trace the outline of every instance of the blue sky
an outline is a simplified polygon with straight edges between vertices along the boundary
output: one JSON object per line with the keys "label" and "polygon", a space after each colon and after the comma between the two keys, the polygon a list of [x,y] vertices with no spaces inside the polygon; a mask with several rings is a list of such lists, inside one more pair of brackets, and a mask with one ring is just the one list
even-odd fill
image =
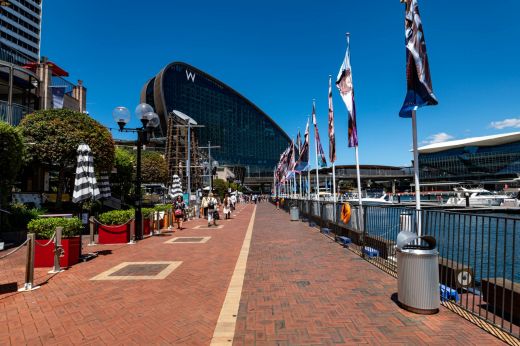
{"label": "blue sky", "polygon": [[[111,116],[112,109],[120,104],[132,109],[137,105],[142,85],[170,61],[184,61],[216,77],[248,98],[273,118],[290,136],[295,137],[298,129],[304,130],[306,118],[311,113],[312,99],[316,99],[318,124],[324,148],[328,154],[327,125],[327,93],[329,73],[336,77],[345,52],[345,32],[351,32],[351,59],[356,97],[360,159],[361,164],[409,165],[411,158],[411,120],[397,117],[405,94],[404,6],[398,0],[260,1],[117,1],[88,1],[48,0],[43,2],[42,53],[70,73],[70,81],[82,79],[87,88],[87,107],[90,114],[106,126],[116,127]],[[500,4],[486,1],[419,0],[430,63],[434,91],[439,101],[439,106],[422,108],[418,113],[418,137],[420,143],[517,131],[520,126],[520,46],[517,41],[520,36],[520,0],[502,0]],[[334,88],[337,164],[354,164],[354,150],[347,147],[346,108]]]}

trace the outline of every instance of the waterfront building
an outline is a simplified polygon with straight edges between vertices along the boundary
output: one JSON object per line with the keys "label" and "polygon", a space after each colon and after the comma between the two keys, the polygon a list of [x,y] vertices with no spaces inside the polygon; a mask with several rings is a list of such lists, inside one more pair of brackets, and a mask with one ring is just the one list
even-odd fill
{"label": "waterfront building", "polygon": [[[154,77],[144,84],[141,94],[141,102],[145,102],[153,106],[161,121],[161,130],[162,136],[166,136],[168,132],[168,118],[174,110],[180,111],[193,119],[205,128],[195,129],[198,142],[200,146],[205,146],[209,143],[221,147],[211,151],[212,158],[220,166],[230,167],[231,171],[245,169],[245,177],[268,177],[272,180],[273,169],[278,162],[280,155],[290,143],[290,138],[270,117],[254,104],[232,88],[201,70],[182,62],[173,62],[165,67]],[[172,165],[179,166],[179,162]]]}
{"label": "waterfront building", "polygon": [[68,73],[57,65],[44,57],[40,57],[40,43],[42,12],[42,0],[10,0],[2,2],[0,8],[0,121],[5,121],[12,125],[18,125],[24,115],[40,109],[63,108],[70,109],[81,112],[86,112],[86,91],[81,80],[74,84],[67,80]]}
{"label": "waterfront building", "polygon": [[41,0],[10,0],[4,1],[0,9],[0,60],[21,66],[29,62],[35,62],[39,61],[40,51],[41,18],[42,10]]}
{"label": "waterfront building", "polygon": [[498,190],[519,185],[520,167],[520,132],[510,133],[462,139],[432,144],[418,148],[421,185],[429,186],[440,189],[461,184],[482,185],[489,190]]}

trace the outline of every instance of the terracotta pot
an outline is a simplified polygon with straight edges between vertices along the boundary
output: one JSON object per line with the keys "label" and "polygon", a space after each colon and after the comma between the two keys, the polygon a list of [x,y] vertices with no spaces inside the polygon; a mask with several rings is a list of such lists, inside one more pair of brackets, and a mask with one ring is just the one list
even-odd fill
{"label": "terracotta pot", "polygon": [[[61,267],[69,267],[79,262],[79,252],[80,240],[79,236],[76,237],[64,238],[63,237],[61,241],[63,250],[64,250],[63,257],[59,257],[59,262]],[[35,267],[53,267],[54,263],[54,243],[52,242],[48,245],[44,247],[39,245],[44,245],[50,241],[47,239],[37,239],[35,247]]]}

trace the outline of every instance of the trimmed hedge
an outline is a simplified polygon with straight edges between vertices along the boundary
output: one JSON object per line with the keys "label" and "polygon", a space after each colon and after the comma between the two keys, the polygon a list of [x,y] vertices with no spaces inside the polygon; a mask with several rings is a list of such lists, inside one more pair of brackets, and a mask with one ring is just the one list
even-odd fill
{"label": "trimmed hedge", "polygon": [[80,234],[83,227],[80,219],[76,218],[40,218],[31,220],[28,224],[27,227],[30,232],[35,233],[38,239],[50,239],[54,233],[57,227],[63,227],[62,238],[72,237]]}
{"label": "trimmed hedge", "polygon": [[124,224],[134,217],[135,212],[132,208],[127,210],[115,210],[106,212],[99,215],[98,220],[102,223],[108,225],[119,225]]}
{"label": "trimmed hedge", "polygon": [[157,204],[159,205],[155,205],[153,209],[156,211],[167,211],[171,209],[172,209],[172,205],[168,204]]}
{"label": "trimmed hedge", "polygon": [[143,219],[147,219],[151,213],[157,211],[153,208],[141,208],[141,212],[142,212]]}

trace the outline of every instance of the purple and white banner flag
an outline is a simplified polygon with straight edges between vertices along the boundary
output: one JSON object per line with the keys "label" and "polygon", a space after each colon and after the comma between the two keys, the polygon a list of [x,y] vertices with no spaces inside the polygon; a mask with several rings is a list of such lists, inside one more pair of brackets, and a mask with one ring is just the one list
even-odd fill
{"label": "purple and white banner flag", "polygon": [[399,113],[400,117],[408,118],[412,116],[412,111],[420,107],[430,105],[437,105],[438,102],[433,92],[425,41],[422,23],[420,18],[418,4],[418,0],[406,0],[405,28],[406,60],[407,93],[402,107]]}
{"label": "purple and white banner flag", "polygon": [[315,104],[313,101],[312,116],[315,131],[316,151],[317,151],[316,155],[318,156],[318,165],[321,167],[325,167],[328,165],[327,164],[325,156],[324,151],[321,144],[316,118]]}
{"label": "purple and white banner flag", "polygon": [[356,118],[356,110],[354,98],[354,92],[352,76],[352,70],[350,61],[349,37],[347,34],[347,47],[345,56],[336,80],[336,85],[345,104],[348,112],[348,147],[358,147],[358,140]]}
{"label": "purple and white banner flag", "polygon": [[334,114],[332,96],[331,78],[329,75],[328,103],[328,120],[329,120],[328,124],[329,138],[329,159],[331,163],[334,163],[336,159],[335,137],[334,122]]}

